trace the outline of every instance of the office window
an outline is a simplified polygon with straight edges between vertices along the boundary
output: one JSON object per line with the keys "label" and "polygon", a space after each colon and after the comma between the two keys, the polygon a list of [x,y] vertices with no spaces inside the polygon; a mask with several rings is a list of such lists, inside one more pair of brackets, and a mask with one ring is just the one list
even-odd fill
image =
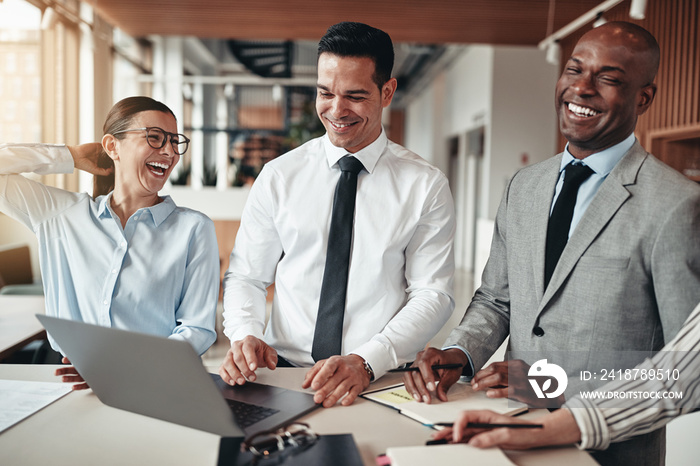
{"label": "office window", "polygon": [[41,11],[29,2],[22,0],[5,0],[0,3],[0,96],[3,103],[0,118],[2,129],[0,140],[16,142],[41,142],[41,133],[36,131],[37,124],[41,128],[41,75],[40,64],[41,50],[40,33]]}
{"label": "office window", "polygon": [[5,58],[4,69],[5,73],[10,74],[15,74],[17,71],[17,54],[13,52],[5,53]]}
{"label": "office window", "polygon": [[39,55],[29,54],[23,56],[24,65],[24,69],[23,71],[25,75],[29,76],[33,76],[38,75],[39,71],[39,64],[38,66],[39,59]]}

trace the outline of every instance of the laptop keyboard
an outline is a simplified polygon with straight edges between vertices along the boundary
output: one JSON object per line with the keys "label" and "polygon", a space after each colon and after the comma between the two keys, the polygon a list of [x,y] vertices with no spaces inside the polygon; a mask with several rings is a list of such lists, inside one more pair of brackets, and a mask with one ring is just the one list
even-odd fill
{"label": "laptop keyboard", "polygon": [[241,428],[245,428],[254,424],[266,418],[279,412],[279,410],[234,400],[226,399],[237,423]]}

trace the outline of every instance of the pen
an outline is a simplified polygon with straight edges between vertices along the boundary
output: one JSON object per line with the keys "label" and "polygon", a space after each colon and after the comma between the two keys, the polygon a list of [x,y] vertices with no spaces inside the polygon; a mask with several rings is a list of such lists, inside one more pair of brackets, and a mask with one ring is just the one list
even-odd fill
{"label": "pen", "polygon": [[[439,364],[433,365],[430,367],[434,370],[445,369],[458,369],[463,367],[463,365],[458,363],[452,363],[448,364]],[[388,372],[400,372],[419,371],[419,367],[405,367],[403,368],[397,368],[389,370]]]}
{"label": "pen", "polygon": [[[473,423],[471,422],[466,425],[467,428],[481,428],[485,429],[506,428],[542,428],[545,427],[541,424],[534,424],[498,423]],[[453,423],[445,423],[441,422],[439,423],[434,423],[433,426],[449,427],[453,427]]]}

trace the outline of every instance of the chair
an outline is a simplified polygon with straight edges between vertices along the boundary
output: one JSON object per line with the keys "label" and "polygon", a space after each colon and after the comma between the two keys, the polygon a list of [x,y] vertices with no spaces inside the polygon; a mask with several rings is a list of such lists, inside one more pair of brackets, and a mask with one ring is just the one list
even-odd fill
{"label": "chair", "polygon": [[0,284],[4,285],[25,284],[29,284],[33,283],[32,268],[30,254],[30,249],[28,245],[14,245],[0,246]]}
{"label": "chair", "polygon": [[42,284],[37,284],[33,283],[31,284],[20,284],[6,285],[0,288],[0,295],[43,295],[44,292]]}

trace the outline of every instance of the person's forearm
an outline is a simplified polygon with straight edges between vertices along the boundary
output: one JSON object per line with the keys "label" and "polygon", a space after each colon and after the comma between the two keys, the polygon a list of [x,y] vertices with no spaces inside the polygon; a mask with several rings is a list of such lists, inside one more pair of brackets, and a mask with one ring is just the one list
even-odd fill
{"label": "person's forearm", "polygon": [[176,327],[170,337],[173,339],[184,340],[191,344],[196,353],[201,356],[209,349],[216,339],[216,334],[213,329],[179,325],[181,326]]}
{"label": "person's forearm", "polygon": [[232,342],[243,338],[248,335],[262,339],[264,330],[266,307],[266,292],[263,284],[256,284],[234,277],[228,271],[224,280],[223,312],[224,322],[224,333]]}
{"label": "person's forearm", "polygon": [[545,416],[541,420],[544,426],[543,433],[543,442],[539,445],[568,445],[580,442],[581,438],[581,432],[571,412],[567,409],[559,409]]}
{"label": "person's forearm", "polygon": [[63,208],[73,203],[75,199],[65,192],[66,196],[61,196],[58,190],[48,188],[41,183],[18,174],[34,172],[38,174],[61,173],[71,173],[73,169],[72,159],[69,152],[64,146],[41,144],[0,144],[0,211],[28,227],[32,230],[48,216],[53,216]]}
{"label": "person's forearm", "polygon": [[74,166],[72,157],[69,150],[64,145],[42,144],[10,144],[2,143],[0,146],[0,174],[5,174],[34,173],[41,174],[64,173],[72,173]]}

